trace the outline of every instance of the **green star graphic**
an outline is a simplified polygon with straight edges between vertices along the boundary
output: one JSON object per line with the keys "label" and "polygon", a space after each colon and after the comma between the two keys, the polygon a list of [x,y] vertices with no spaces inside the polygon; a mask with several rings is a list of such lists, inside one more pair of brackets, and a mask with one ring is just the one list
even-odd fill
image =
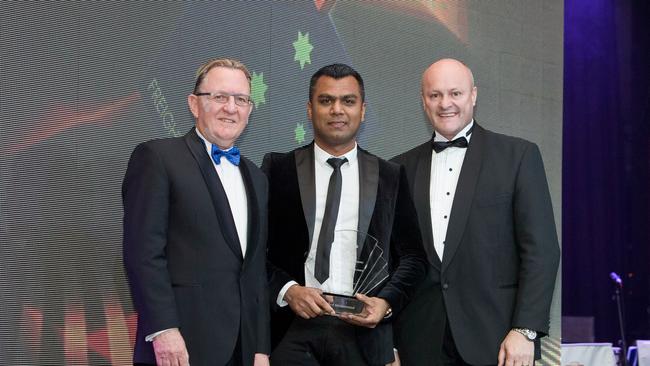
{"label": "green star graphic", "polygon": [[295,135],[295,139],[298,144],[302,144],[303,143],[305,139],[305,135],[306,131],[305,131],[303,123],[297,123],[297,125],[295,129],[294,130]]}
{"label": "green star graphic", "polygon": [[311,64],[310,54],[313,48],[309,41],[309,32],[305,33],[304,36],[299,30],[298,35],[298,39],[293,43],[294,51],[295,49],[294,61],[299,61],[302,70],[304,67],[305,63]]}
{"label": "green star graphic", "polygon": [[251,78],[251,98],[254,103],[256,110],[259,106],[259,105],[266,102],[265,97],[265,93],[268,87],[265,83],[263,73],[258,74],[253,71]]}

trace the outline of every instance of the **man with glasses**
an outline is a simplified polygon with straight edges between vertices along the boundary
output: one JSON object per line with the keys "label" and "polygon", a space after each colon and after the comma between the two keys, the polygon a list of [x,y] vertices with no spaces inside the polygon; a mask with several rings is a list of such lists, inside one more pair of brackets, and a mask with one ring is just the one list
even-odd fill
{"label": "man with glasses", "polygon": [[250,74],[242,63],[230,59],[214,59],[199,68],[193,93],[188,96],[189,107],[196,121],[195,126],[183,137],[149,141],[137,146],[131,157],[123,184],[124,224],[123,255],[138,321],[134,355],[134,364],[183,365],[268,365],[269,339],[265,260],[267,228],[267,182],[263,174],[252,162],[240,155],[235,142],[246,126],[252,109],[250,97]]}

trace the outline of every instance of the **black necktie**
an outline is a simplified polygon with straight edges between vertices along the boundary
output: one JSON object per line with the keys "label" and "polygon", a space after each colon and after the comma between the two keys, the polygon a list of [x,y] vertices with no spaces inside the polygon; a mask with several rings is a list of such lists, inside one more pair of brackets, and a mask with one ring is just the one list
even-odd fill
{"label": "black necktie", "polygon": [[335,227],[339,209],[342,186],[342,177],[340,169],[341,165],[348,161],[347,158],[330,158],[327,161],[334,169],[330,177],[323,219],[318,240],[315,262],[315,277],[321,284],[329,278],[330,257],[331,247],[334,237]]}
{"label": "black necktie", "polygon": [[460,137],[456,139],[451,141],[434,141],[433,144],[433,149],[437,152],[435,153],[439,153],[449,147],[453,147],[466,148],[468,147],[468,142],[466,138],[464,137]]}

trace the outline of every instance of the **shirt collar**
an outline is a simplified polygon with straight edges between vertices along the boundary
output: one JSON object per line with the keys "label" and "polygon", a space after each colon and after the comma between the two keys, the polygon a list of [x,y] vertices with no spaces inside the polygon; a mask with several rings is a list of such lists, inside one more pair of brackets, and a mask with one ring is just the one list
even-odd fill
{"label": "shirt collar", "polygon": [[319,145],[314,141],[314,153],[316,162],[322,165],[330,167],[327,161],[330,157],[341,158],[346,157],[348,160],[349,165],[356,163],[357,157],[357,148],[358,146],[356,142],[354,148],[341,156],[334,156],[330,154],[318,146]]}
{"label": "shirt collar", "polygon": [[450,140],[440,134],[436,132],[433,141],[438,141],[442,142],[451,141],[463,136],[467,139],[468,143],[470,142],[472,134],[466,135],[468,131],[472,128],[474,124],[474,120],[472,119],[468,125],[464,127],[461,131]]}
{"label": "shirt collar", "polygon": [[[212,152],[212,146],[213,144],[206,139],[200,132],[198,128],[195,128],[195,131],[202,141],[203,141],[205,149],[209,156],[211,156]],[[222,151],[227,151],[231,150],[234,146],[234,145],[229,148],[225,150],[222,149]]]}

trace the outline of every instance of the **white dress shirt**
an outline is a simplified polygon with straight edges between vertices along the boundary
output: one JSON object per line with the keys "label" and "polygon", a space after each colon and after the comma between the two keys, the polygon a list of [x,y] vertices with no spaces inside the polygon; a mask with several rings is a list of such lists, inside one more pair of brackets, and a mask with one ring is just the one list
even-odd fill
{"label": "white dress shirt", "polygon": [[[315,279],[314,272],[317,245],[324,214],[330,177],[333,171],[327,160],[333,156],[326,152],[314,142],[315,172],[315,187],[316,199],[314,229],[308,254],[304,267],[305,273],[305,286],[319,288],[325,292],[349,295],[353,295],[353,282],[357,249],[357,237],[356,232],[358,224],[359,198],[359,170],[356,144],[352,150],[342,156],[334,156],[338,158],[346,157],[349,161],[341,166],[342,184],[341,199],[335,227],[335,234],[330,253],[330,277],[322,284]],[[278,305],[287,306],[284,295],[290,286],[298,283],[290,280],[279,292],[277,300]]]}
{"label": "white dress shirt", "polygon": [[[452,147],[447,148],[439,153],[432,149],[432,159],[430,177],[430,199],[431,219],[434,247],[437,254],[441,261],[443,258],[444,248],[449,220],[458,180],[467,148]],[[450,141],[463,136],[470,142],[471,134],[467,136],[466,133],[472,128],[474,121],[472,120],[467,126],[456,135],[453,139],[449,140],[438,133],[435,134],[434,141]]]}
{"label": "white dress shirt", "polygon": [[197,134],[204,142],[208,156],[209,156],[218,175],[226,194],[231,211],[235,224],[243,256],[245,256],[247,245],[248,221],[248,208],[246,191],[242,175],[239,167],[234,165],[225,157],[221,157],[220,163],[218,166],[212,158],[211,154],[212,148],[212,144],[203,137],[197,128],[196,130]]}

